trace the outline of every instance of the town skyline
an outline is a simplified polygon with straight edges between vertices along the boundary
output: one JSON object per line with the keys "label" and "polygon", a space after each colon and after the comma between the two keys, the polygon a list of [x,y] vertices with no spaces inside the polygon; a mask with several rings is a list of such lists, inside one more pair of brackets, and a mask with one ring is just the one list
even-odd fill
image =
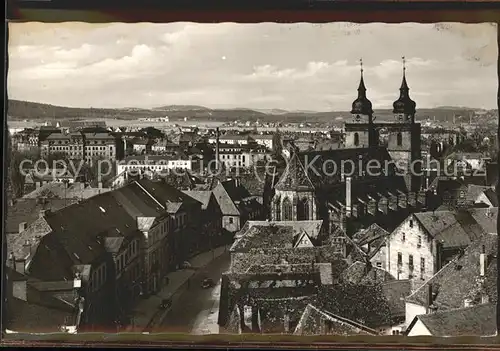
{"label": "town skyline", "polygon": [[364,77],[368,96],[376,110],[389,108],[398,96],[402,73],[402,56],[406,57],[406,73],[411,95],[419,108],[435,108],[445,106],[468,107],[474,109],[496,109],[496,29],[490,25],[472,25],[458,24],[442,25],[404,24],[400,25],[335,23],[322,25],[306,24],[209,24],[175,23],[162,25],[148,24],[123,24],[95,25],[79,23],[47,24],[10,24],[8,89],[10,98],[60,106],[86,108],[151,108],[173,105],[194,105],[214,109],[228,109],[245,108],[255,110],[283,109],[289,111],[347,111],[356,93],[360,72],[359,59],[363,59]]}

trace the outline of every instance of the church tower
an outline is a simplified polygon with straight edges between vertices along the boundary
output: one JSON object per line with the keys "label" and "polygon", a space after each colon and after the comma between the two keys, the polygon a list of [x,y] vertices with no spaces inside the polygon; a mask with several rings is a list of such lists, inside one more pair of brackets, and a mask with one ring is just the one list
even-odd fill
{"label": "church tower", "polygon": [[421,159],[421,124],[415,123],[416,103],[410,98],[409,91],[409,87],[406,78],[406,62],[403,56],[403,74],[399,97],[393,104],[393,112],[395,120],[388,129],[388,151],[392,158],[396,163],[397,168],[405,175],[405,180],[409,191],[418,191],[420,188],[420,178],[421,164],[417,161]]}
{"label": "church tower", "polygon": [[275,187],[275,194],[272,200],[271,217],[272,221],[286,221],[309,220],[314,220],[318,219],[316,197],[315,199],[314,187],[305,169],[296,152],[293,152],[285,170]]}
{"label": "church tower", "polygon": [[358,97],[352,104],[351,114],[353,122],[345,124],[345,144],[346,148],[363,148],[377,146],[378,144],[378,137],[373,122],[374,121],[373,114],[372,103],[367,97],[366,92],[367,90],[365,86],[363,72],[363,63],[361,58],[360,61],[360,67],[361,75],[358,90]]}

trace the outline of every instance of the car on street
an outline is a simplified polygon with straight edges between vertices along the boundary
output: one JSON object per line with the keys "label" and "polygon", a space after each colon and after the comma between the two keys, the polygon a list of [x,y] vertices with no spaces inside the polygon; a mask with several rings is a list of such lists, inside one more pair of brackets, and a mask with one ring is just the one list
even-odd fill
{"label": "car on street", "polygon": [[213,280],[210,278],[205,278],[204,280],[203,278],[202,285],[201,283],[202,288],[207,289],[213,287],[215,285]]}
{"label": "car on street", "polygon": [[163,309],[167,309],[171,307],[172,303],[171,299],[163,299],[160,305],[160,308]]}

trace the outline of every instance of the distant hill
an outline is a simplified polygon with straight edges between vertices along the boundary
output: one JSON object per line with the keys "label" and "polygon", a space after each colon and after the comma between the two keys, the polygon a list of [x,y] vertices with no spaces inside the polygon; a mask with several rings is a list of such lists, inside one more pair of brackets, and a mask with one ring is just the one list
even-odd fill
{"label": "distant hill", "polygon": [[202,106],[190,105],[168,105],[170,106],[166,106],[156,107],[151,110],[155,111],[205,111],[210,110],[207,108]]}
{"label": "distant hill", "polygon": [[[9,119],[44,121],[52,119],[124,119],[129,120],[150,117],[162,117],[169,116],[171,121],[180,120],[187,117],[191,120],[209,120],[225,122],[232,121],[259,121],[290,122],[327,122],[337,124],[350,120],[350,113],[346,111],[316,112],[310,111],[288,111],[280,109],[262,110],[256,110],[244,108],[226,109],[212,109],[201,106],[191,105],[168,105],[149,109],[135,108],[131,107],[115,109],[107,108],[74,108],[31,102],[15,100],[9,100],[7,114]],[[417,121],[431,120],[452,122],[454,116],[457,123],[464,121],[468,122],[472,113],[480,110],[463,107],[441,107],[430,109],[417,109]],[[390,121],[394,119],[391,109],[375,110],[376,121]],[[497,111],[493,109],[473,118],[482,122],[496,122]]]}

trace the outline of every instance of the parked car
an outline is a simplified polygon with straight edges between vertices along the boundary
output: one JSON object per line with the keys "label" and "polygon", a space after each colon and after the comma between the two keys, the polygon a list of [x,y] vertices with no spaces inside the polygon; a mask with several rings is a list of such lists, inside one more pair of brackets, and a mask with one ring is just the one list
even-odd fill
{"label": "parked car", "polygon": [[181,266],[182,269],[187,269],[192,268],[191,264],[189,263],[191,262],[185,261],[184,261]]}
{"label": "parked car", "polygon": [[201,288],[207,289],[213,287],[215,285],[213,280],[209,278],[205,278],[202,282],[201,286],[203,287]]}
{"label": "parked car", "polygon": [[160,305],[160,308],[163,309],[167,309],[171,307],[172,306],[172,302],[171,299],[163,299]]}

